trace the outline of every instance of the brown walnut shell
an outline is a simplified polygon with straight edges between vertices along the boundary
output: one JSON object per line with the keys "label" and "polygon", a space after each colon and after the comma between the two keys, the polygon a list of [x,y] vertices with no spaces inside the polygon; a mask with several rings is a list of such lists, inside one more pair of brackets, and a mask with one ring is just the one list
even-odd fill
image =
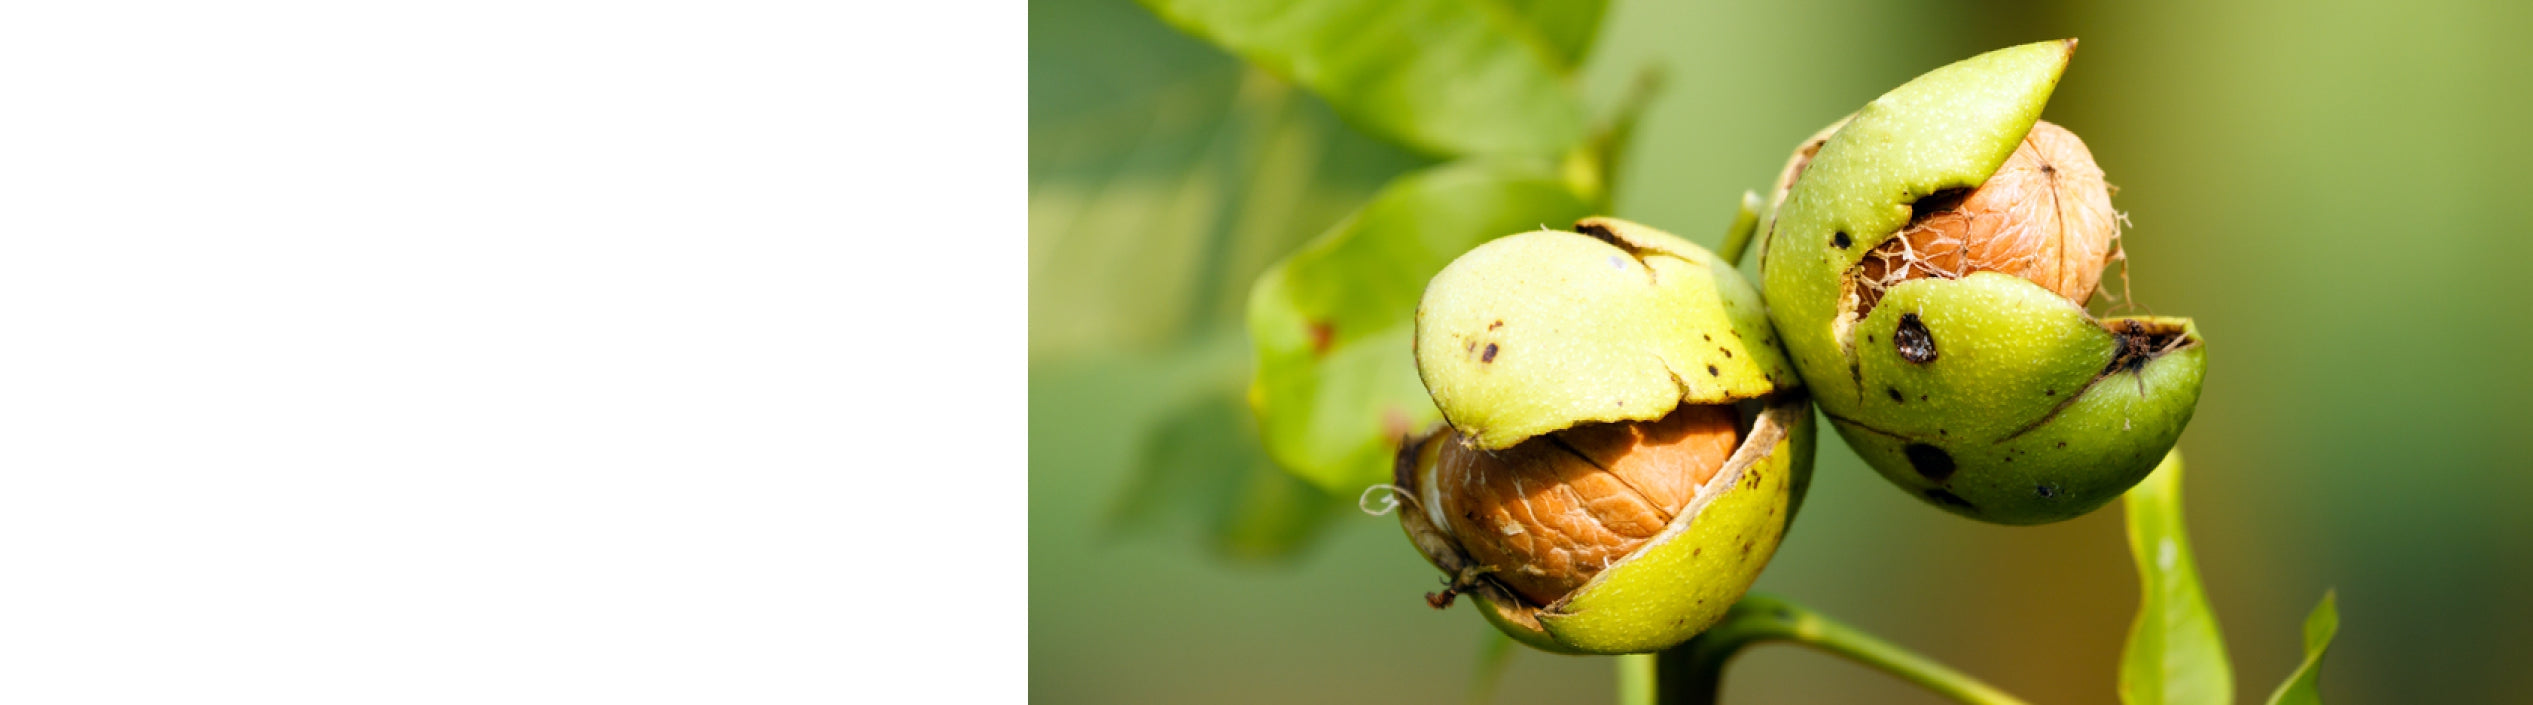
{"label": "brown walnut shell", "polygon": [[2032,281],[2081,306],[2092,297],[2106,264],[2116,258],[2121,216],[2112,208],[2105,177],[2078,136],[2050,122],[2038,121],[2000,168],[1976,189],[1934,193],[1915,202],[1910,225],[1867,255],[1859,265],[1861,310],[1870,309],[1887,289],[1909,279],[1929,277],[1959,278],[1978,271],[2000,272]]}
{"label": "brown walnut shell", "polygon": [[1509,448],[1490,453],[1453,436],[1440,449],[1436,480],[1443,517],[1470,559],[1536,605],[1553,603],[1659,534],[1723,465],[1739,444],[1735,411],[1731,406],[1684,404],[1663,419],[1647,422],[1590,424],[1534,438]]}

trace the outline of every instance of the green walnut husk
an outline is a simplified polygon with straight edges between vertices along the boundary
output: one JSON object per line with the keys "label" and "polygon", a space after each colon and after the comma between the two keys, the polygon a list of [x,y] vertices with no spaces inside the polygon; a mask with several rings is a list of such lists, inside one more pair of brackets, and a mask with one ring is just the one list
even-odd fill
{"label": "green walnut husk", "polygon": [[[1643,653],[1675,646],[1712,626],[1745,592],[1774,553],[1809,483],[1813,440],[1810,405],[1776,342],[1755,290],[1722,260],[1685,240],[1625,221],[1597,217],[1578,224],[1579,233],[1546,231],[1509,235],[1470,251],[1433,279],[1418,310],[1416,354],[1421,374],[1448,422],[1403,444],[1393,478],[1403,502],[1402,525],[1411,541],[1447,578],[1437,606],[1465,594],[1488,621],[1523,644],[1560,653]],[[1446,442],[1498,449],[1583,425],[1660,419],[1683,403],[1729,405],[1739,419],[1739,443],[1688,504],[1653,536],[1558,599],[1541,604],[1490,577],[1513,566],[1478,566],[1439,513],[1437,459]]]}
{"label": "green walnut husk", "polygon": [[1956,514],[2002,524],[2038,524],[2073,518],[2099,508],[2145,477],[2173,445],[2195,409],[2205,369],[2205,347],[2192,320],[2166,317],[2092,317],[2079,304],[2028,280],[1993,272],[1913,279],[1889,288],[1868,313],[1856,318],[1855,275],[1861,259],[1909,224],[1916,199],[1940,192],[1977,187],[1999,168],[2037,121],[2076,44],[2066,39],[1996,50],[1925,74],[1866,105],[1821,143],[1763,227],[1762,280],[1775,326],[1824,415],[1870,466],[1914,496]]}
{"label": "green walnut husk", "polygon": [[1681,402],[1715,404],[1758,398],[1781,387],[1797,386],[1797,376],[1778,347],[1759,293],[1731,266],[1701,247],[1670,234],[1618,219],[1590,218],[1576,225],[1588,234],[1542,230],[1503,237],[1473,249],[1445,267],[1429,283],[1415,317],[1415,354],[1420,377],[1448,424],[1487,449],[1501,449],[1540,434],[1589,422],[1648,421],[1662,418]]}

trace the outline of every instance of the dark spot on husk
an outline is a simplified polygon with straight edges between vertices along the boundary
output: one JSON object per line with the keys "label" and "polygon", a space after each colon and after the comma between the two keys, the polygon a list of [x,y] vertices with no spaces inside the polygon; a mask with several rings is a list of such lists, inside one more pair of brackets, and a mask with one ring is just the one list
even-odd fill
{"label": "dark spot on husk", "polygon": [[1966,187],[1936,191],[1912,202],[1910,227],[1919,226],[1926,219],[1945,212],[1956,210],[1972,191]]}
{"label": "dark spot on husk", "polygon": [[1705,367],[1711,376],[1720,376],[1720,371],[1717,366],[1710,364]]}
{"label": "dark spot on husk", "polygon": [[1832,244],[1836,247],[1842,249],[1848,249],[1852,244],[1852,240],[1848,234],[1842,231],[1834,233],[1832,240]]}
{"label": "dark spot on husk", "polygon": [[1933,482],[1944,482],[1956,469],[1956,464],[1947,452],[1934,446],[1921,443],[1912,443],[1904,448],[1904,454],[1918,473]]}
{"label": "dark spot on husk", "polygon": [[1898,389],[1894,388],[1886,388],[1886,393],[1891,400],[1898,403],[1905,403],[1904,397]]}
{"label": "dark spot on husk", "polygon": [[1710,334],[1701,334],[1702,339],[1706,342],[1712,342],[1712,338]]}
{"label": "dark spot on husk", "polygon": [[1898,354],[1910,363],[1925,364],[1935,361],[1940,355],[1931,333],[1916,313],[1909,313],[1902,316],[1895,333],[1895,343]]}
{"label": "dark spot on husk", "polygon": [[1500,319],[1493,322],[1488,329],[1489,331],[1500,329],[1506,324]]}
{"label": "dark spot on husk", "polygon": [[2056,447],[2062,449],[2066,447],[2067,445],[2065,441],[2060,441],[2056,443]]}
{"label": "dark spot on husk", "polygon": [[1398,448],[1393,458],[1393,484],[1402,487],[1412,487],[1417,451],[1421,449],[1422,441],[1414,436],[1402,434],[1398,438]]}
{"label": "dark spot on husk", "polygon": [[1731,350],[1719,347],[1718,349],[1728,360],[1734,356]]}
{"label": "dark spot on husk", "polygon": [[2045,389],[2045,396],[2050,396],[2054,397],[2055,393],[2055,389]]}
{"label": "dark spot on husk", "polygon": [[1941,488],[1928,488],[1923,492],[1924,496],[1940,504],[1972,511],[1977,511],[1977,507],[1959,496]]}
{"label": "dark spot on husk", "polygon": [[1498,345],[1494,343],[1488,343],[1481,354],[1481,363],[1491,363],[1495,358],[1499,351]]}
{"label": "dark spot on husk", "polygon": [[1928,400],[1928,396],[1921,394],[1920,397],[1920,401],[1923,402]]}
{"label": "dark spot on husk", "polygon": [[2154,359],[2168,352],[2185,347],[2192,342],[2184,337],[2185,329],[2180,325],[2160,324],[2151,326],[2141,321],[2132,319],[2119,321],[2109,328],[2119,338],[2119,350],[2101,373],[2106,375],[2119,372],[2137,372]]}
{"label": "dark spot on husk", "polygon": [[2053,498],[2057,492],[2057,488],[2053,485],[2044,484],[2036,486],[2036,494],[2042,498]]}

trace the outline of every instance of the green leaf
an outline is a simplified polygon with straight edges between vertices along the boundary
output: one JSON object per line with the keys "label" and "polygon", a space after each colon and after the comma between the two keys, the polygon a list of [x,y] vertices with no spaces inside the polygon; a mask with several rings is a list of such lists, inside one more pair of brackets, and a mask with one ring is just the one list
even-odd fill
{"label": "green leaf", "polygon": [[1571,74],[1580,67],[1589,53],[1606,10],[1607,0],[1499,0],[1547,46],[1560,73]]}
{"label": "green leaf", "polygon": [[1389,179],[1430,162],[1347,126],[1313,95],[1170,28],[1131,0],[1046,0],[1030,14],[1029,241],[1030,353],[1034,359],[1069,359],[1120,351],[1147,353],[1166,350],[1193,337],[1237,329],[1250,283],[1265,267],[1354,211]]}
{"label": "green leaf", "polygon": [[[1108,515],[1110,532],[1196,534],[1218,555],[1247,562],[1272,562],[1290,557],[1311,545],[1346,502],[1274,467],[1260,446],[1252,419],[1232,388],[1205,394],[1166,413],[1165,420],[1153,430],[1123,498]],[[1173,530],[1187,523],[1198,527],[1196,532]]]}
{"label": "green leaf", "polygon": [[2319,705],[2318,680],[2321,662],[2338,626],[2338,616],[2335,604],[2335,591],[2328,591],[2308,616],[2303,628],[2305,658],[2290,678],[2275,691],[2269,700],[2270,705]]}
{"label": "green leaf", "polygon": [[2181,495],[2183,464],[2177,448],[2143,481],[2126,493],[2124,501],[2129,542],[2141,580],[2141,603],[2124,649],[2118,683],[2121,699],[2130,705],[2220,705],[2233,701],[2233,679],[2217,622],[2202,590],[2184,526]]}
{"label": "green leaf", "polygon": [[1415,308],[1426,282],[1453,258],[1487,240],[1521,231],[1568,227],[1590,209],[1550,168],[1473,160],[1401,176],[1353,216],[1260,276],[1250,296],[1248,322],[1258,362],[1250,393],[1268,452],[1288,469],[1332,493],[1347,496],[1389,479],[1392,454],[1401,436],[1426,429],[1439,418],[1420,381],[1412,359],[1411,335]]}
{"label": "green leaf", "polygon": [[1240,319],[1248,285],[1265,267],[1351,212],[1391,177],[1418,166],[1414,157],[1344,127],[1325,106],[1261,71],[1221,73],[1155,93],[1124,117],[1097,117],[1075,125],[1033,126],[1030,204],[1030,336],[1033,355],[1159,349]]}
{"label": "green leaf", "polygon": [[1432,155],[1559,155],[1580,141],[1584,124],[1580,104],[1566,79],[1598,23],[1602,2],[1565,4],[1541,0],[1402,0],[1379,2],[1350,0],[1142,0],[1167,22],[1316,92],[1350,122],[1380,136]]}

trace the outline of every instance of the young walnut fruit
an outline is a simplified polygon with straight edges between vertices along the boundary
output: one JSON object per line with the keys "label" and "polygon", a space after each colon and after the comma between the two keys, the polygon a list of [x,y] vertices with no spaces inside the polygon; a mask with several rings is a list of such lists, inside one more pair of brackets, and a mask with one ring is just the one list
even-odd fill
{"label": "young walnut fruit", "polygon": [[1402,527],[1419,552],[1443,573],[1445,589],[1426,598],[1439,608],[1466,594],[1486,619],[1517,640],[1543,650],[1572,653],[1641,653],[1675,646],[1717,622],[1769,561],[1809,482],[1811,408],[1780,348],[1756,290],[1727,262],[1675,236],[1611,218],[1588,218],[1571,232],[1535,231],[1501,237],[1460,256],[1431,280],[1418,306],[1413,350],[1421,380],[1447,423],[1403,442],[1394,473]]}
{"label": "young walnut fruit", "polygon": [[1727,406],[1685,405],[1658,421],[1587,425],[1538,437],[1502,451],[1481,451],[1456,434],[1442,444],[1432,495],[1449,530],[1469,557],[1525,598],[1542,605],[1557,601],[1661,532],[1720,470],[1739,442],[1734,410]]}
{"label": "young walnut fruit", "polygon": [[2192,320],[2153,316],[2095,318],[2085,309],[2109,260],[2120,259],[2120,224],[2099,168],[2074,134],[2038,119],[2076,46],[2066,39],[2002,49],[1939,68],[1885,94],[1798,147],[1780,178],[1779,194],[1765,222],[1761,274],[1774,326],[1821,411],[1868,465],[1913,496],[1958,515],[2003,524],[2039,524],[2072,518],[2098,509],[2144,477],[2174,444],[2193,412],[2205,373],[2205,349]]}

